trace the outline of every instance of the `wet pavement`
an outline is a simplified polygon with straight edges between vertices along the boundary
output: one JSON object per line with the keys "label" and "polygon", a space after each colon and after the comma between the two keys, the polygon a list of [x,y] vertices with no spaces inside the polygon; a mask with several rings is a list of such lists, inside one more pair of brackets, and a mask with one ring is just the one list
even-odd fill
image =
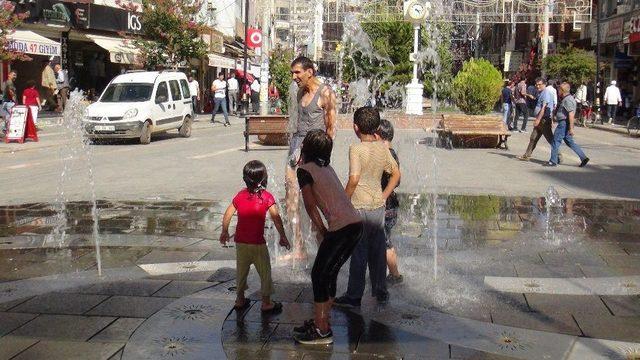
{"label": "wet pavement", "polygon": [[[102,276],[97,275],[97,251],[92,234],[91,204],[82,201],[61,204],[39,203],[0,207],[0,359],[220,358],[241,359],[369,359],[374,357],[397,359],[493,359],[508,358],[633,359],[640,356],[640,244],[640,201],[577,199],[548,200],[544,198],[444,195],[440,196],[402,194],[399,223],[392,232],[405,282],[390,287],[391,302],[381,307],[365,292],[362,308],[350,311],[333,310],[332,321],[335,343],[330,346],[298,346],[291,339],[291,329],[312,316],[312,296],[308,266],[273,259],[276,300],[284,302],[284,312],[276,316],[261,316],[259,282],[255,273],[250,278],[251,307],[240,314],[233,311],[235,249],[217,243],[224,204],[210,201],[98,201],[100,255]],[[348,266],[343,267],[337,291],[344,290]],[[273,230],[267,229],[270,244]]]}

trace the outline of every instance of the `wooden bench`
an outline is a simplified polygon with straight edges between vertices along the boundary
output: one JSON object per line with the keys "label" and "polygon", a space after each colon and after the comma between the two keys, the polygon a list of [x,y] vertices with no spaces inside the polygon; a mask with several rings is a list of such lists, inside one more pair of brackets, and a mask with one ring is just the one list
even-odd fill
{"label": "wooden bench", "polygon": [[244,134],[245,138],[245,151],[249,152],[249,136],[252,135],[279,135],[286,138],[287,130],[289,119],[288,115],[252,115],[245,118],[245,130]]}
{"label": "wooden bench", "polygon": [[450,115],[443,114],[438,131],[440,138],[449,149],[453,149],[454,143],[458,143],[465,147],[473,144],[483,147],[492,147],[508,149],[507,139],[511,135],[501,118],[493,116]]}

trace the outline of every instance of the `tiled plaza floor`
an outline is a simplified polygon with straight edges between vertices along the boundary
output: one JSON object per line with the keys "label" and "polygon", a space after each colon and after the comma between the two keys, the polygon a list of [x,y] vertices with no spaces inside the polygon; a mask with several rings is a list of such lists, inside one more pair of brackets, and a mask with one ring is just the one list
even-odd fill
{"label": "tiled plaza floor", "polygon": [[[353,311],[333,310],[334,345],[313,347],[296,345],[291,337],[292,328],[313,315],[308,265],[279,262],[272,246],[276,299],[285,303],[282,315],[262,317],[259,308],[259,283],[254,273],[249,284],[253,306],[240,314],[231,310],[234,297],[234,247],[222,247],[217,241],[224,204],[205,201],[163,202],[99,202],[101,276],[97,275],[97,250],[93,241],[90,203],[66,203],[61,217],[60,206],[45,203],[0,207],[0,359],[306,359],[500,359],[504,358],[553,359],[634,359],[640,354],[640,202],[565,199],[554,207],[543,198],[508,198],[489,196],[461,196],[403,195],[399,225],[394,230],[393,240],[398,250],[405,282],[390,288],[392,302],[381,307],[366,294],[361,308]],[[344,290],[348,265],[339,279],[339,291]]]}

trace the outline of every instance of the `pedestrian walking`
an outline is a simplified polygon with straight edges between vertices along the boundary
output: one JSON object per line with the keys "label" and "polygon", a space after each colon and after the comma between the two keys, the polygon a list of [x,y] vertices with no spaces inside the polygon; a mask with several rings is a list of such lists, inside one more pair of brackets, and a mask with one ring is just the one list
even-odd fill
{"label": "pedestrian walking", "polygon": [[63,112],[66,107],[67,100],[69,95],[69,82],[68,75],[66,70],[62,68],[60,64],[56,64],[54,68],[56,75],[57,95],[58,105],[56,111],[60,113]]}
{"label": "pedestrian walking", "polygon": [[503,116],[503,121],[510,131],[512,130],[510,117],[512,108],[512,99],[513,95],[512,88],[512,82],[510,81],[505,82],[505,83],[501,93],[501,100]]}
{"label": "pedestrian walking", "polygon": [[234,71],[232,71],[228,80],[227,81],[227,88],[229,99],[229,110],[230,114],[235,116],[237,112],[237,107],[239,91],[239,84]]}
{"label": "pedestrian walking", "polygon": [[[523,161],[529,161],[533,152],[541,136],[543,136],[551,146],[553,143],[552,118],[552,112],[555,107],[553,93],[548,86],[546,88],[544,79],[538,78],[535,83],[539,93],[537,100],[536,108],[534,110],[536,117],[534,121],[534,127],[531,134],[528,146],[524,154],[516,157]],[[562,161],[562,157],[559,153],[559,161]]]}
{"label": "pedestrian walking", "polygon": [[576,109],[576,119],[580,120],[583,124],[586,119],[582,119],[582,108],[588,106],[587,99],[587,95],[588,91],[587,87],[583,82],[578,88],[575,94],[575,98],[577,106]]}
{"label": "pedestrian walking", "polygon": [[576,101],[570,93],[570,86],[566,81],[560,85],[560,95],[562,101],[558,108],[556,116],[557,124],[554,134],[553,144],[551,153],[551,157],[547,165],[550,166],[557,166],[559,162],[558,159],[558,155],[559,149],[563,141],[577,154],[581,161],[580,167],[586,166],[589,161],[589,159],[578,145],[573,141],[574,129],[574,122],[576,107]]}
{"label": "pedestrian walking", "polygon": [[251,84],[250,88],[251,92],[251,97],[252,111],[255,113],[259,113],[260,109],[260,84],[258,80],[254,78],[254,80]]}
{"label": "pedestrian walking", "polygon": [[17,73],[15,70],[11,70],[8,74],[7,79],[2,90],[2,103],[0,109],[0,115],[4,120],[4,132],[8,131],[8,122],[11,115],[12,108],[17,104],[17,98],[15,82],[17,78]]}
{"label": "pedestrian walking", "polygon": [[[515,98],[516,111],[516,115],[514,119],[513,129],[523,133],[526,129],[526,127],[528,120],[528,110],[527,99],[528,98],[526,81],[523,77],[518,83],[514,92]],[[522,116],[522,124],[521,129],[518,129],[518,118]]]}
{"label": "pedestrian walking", "polygon": [[[362,241],[363,225],[361,218],[349,199],[340,181],[330,163],[333,142],[331,137],[322,129],[313,129],[308,132],[303,140],[301,154],[301,164],[297,171],[297,178],[305,206],[316,232],[319,244],[311,275],[314,303],[314,318],[306,321],[302,326],[294,327],[294,339],[301,344],[331,344],[333,340],[330,319],[332,304],[337,292],[337,278],[340,270],[352,254],[356,246]],[[322,216],[326,219],[326,226]]]}
{"label": "pedestrian walking", "polygon": [[[384,227],[385,203],[397,185],[400,179],[400,173],[397,163],[386,145],[377,139],[375,134],[380,125],[379,111],[371,107],[361,107],[354,114],[354,130],[360,142],[351,145],[349,149],[349,178],[345,190],[353,205],[360,215],[363,222],[363,234],[362,238],[355,248],[350,261],[348,286],[344,295],[335,299],[335,305],[350,308],[359,307],[365,290],[366,274],[368,266],[371,288],[371,295],[375,297],[378,303],[383,304],[387,303],[389,296],[386,281],[386,239]],[[389,182],[384,190],[380,186],[382,178],[385,172],[390,174]]]}
{"label": "pedestrian walking", "polygon": [[198,103],[200,99],[200,93],[199,84],[197,80],[191,75],[188,79],[189,91],[191,95],[192,104],[193,112],[194,114],[198,113],[199,108],[198,107]]}
{"label": "pedestrian walking", "polygon": [[618,105],[619,107],[622,103],[622,99],[621,95],[620,90],[616,85],[616,80],[612,80],[610,86],[607,87],[605,91],[604,98],[605,103],[607,106],[607,111],[608,123],[611,124],[616,117]]}
{"label": "pedestrian walking", "polygon": [[45,60],[41,63],[43,64],[41,75],[41,85],[44,91],[42,105],[46,106],[49,110],[54,111],[57,107],[57,103],[55,95],[57,89],[56,76],[54,71],[50,64],[51,64],[51,60]]}
{"label": "pedestrian walking", "polygon": [[225,74],[222,72],[220,72],[217,79],[213,81],[211,88],[211,92],[213,93],[213,106],[211,122],[215,124],[215,117],[219,108],[223,109],[222,110],[225,121],[224,126],[229,126],[231,125],[228,118],[228,115],[226,99],[226,90],[227,84],[225,80]]}
{"label": "pedestrian walking", "polygon": [[266,216],[268,212],[280,236],[279,245],[288,249],[290,245],[285,233],[282,221],[278,211],[278,206],[273,195],[266,190],[268,179],[267,169],[263,163],[253,159],[243,167],[243,177],[246,187],[237,193],[223,215],[222,230],[220,237],[221,244],[225,245],[230,241],[229,228],[233,215],[237,212],[237,221],[234,238],[236,251],[236,268],[237,294],[234,309],[241,311],[248,309],[251,304],[245,297],[245,291],[248,287],[247,278],[252,264],[260,276],[262,304],[260,312],[264,315],[282,312],[282,304],[271,300],[271,296],[274,292],[271,274],[271,269],[269,253],[264,234]]}

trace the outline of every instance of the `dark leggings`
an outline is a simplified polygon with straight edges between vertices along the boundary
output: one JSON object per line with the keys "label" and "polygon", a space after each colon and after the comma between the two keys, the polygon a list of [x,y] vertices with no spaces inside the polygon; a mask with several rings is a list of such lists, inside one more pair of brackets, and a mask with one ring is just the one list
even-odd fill
{"label": "dark leggings", "polygon": [[326,233],[322,242],[319,247],[313,267],[311,276],[314,296],[314,302],[319,303],[328,301],[330,297],[335,297],[337,279],[340,269],[351,255],[361,236],[363,227],[361,222],[348,225],[336,231]]}

